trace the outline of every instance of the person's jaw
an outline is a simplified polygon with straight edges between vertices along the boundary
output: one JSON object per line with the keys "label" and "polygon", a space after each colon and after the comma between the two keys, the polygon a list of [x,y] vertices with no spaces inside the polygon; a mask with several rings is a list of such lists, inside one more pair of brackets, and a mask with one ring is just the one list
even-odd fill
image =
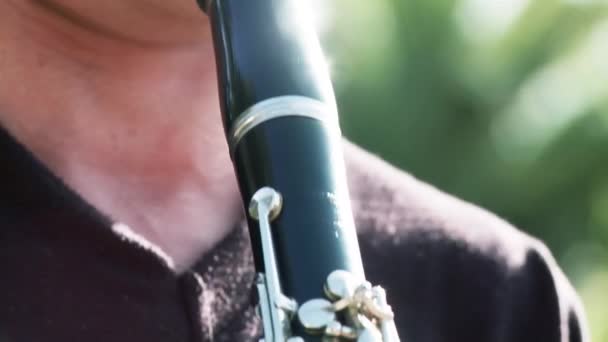
{"label": "person's jaw", "polygon": [[79,32],[91,39],[107,40],[128,45],[151,48],[190,47],[209,41],[208,19],[198,6],[195,0],[174,0],[170,1],[156,0],[93,1],[87,0],[9,0],[0,5],[0,8],[13,7],[5,12],[11,11],[29,20],[42,22],[46,28],[53,26],[59,29]]}

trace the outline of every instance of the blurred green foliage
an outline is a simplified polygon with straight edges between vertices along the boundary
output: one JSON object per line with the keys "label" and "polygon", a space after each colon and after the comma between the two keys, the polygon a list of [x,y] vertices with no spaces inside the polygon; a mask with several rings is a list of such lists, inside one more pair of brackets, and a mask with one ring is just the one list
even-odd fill
{"label": "blurred green foliage", "polygon": [[328,8],[332,24],[324,37],[324,45],[336,87],[344,132],[349,138],[405,170],[443,190],[485,207],[546,242],[582,296],[591,326],[593,341],[608,342],[608,181],[608,2],[589,0],[374,0],[333,0]]}

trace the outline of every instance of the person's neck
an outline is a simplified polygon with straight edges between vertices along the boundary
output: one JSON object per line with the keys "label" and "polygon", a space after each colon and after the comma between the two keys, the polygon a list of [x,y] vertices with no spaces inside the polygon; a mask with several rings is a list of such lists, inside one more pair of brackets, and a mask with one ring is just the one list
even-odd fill
{"label": "person's neck", "polygon": [[126,36],[114,34],[111,27],[81,25],[75,13],[29,1],[11,3],[7,1],[0,5],[0,123],[81,196],[107,215],[130,226],[133,230],[159,246],[173,259],[178,270],[186,268],[200,255],[217,243],[241,218],[239,196],[222,129],[218,105],[211,39],[203,15],[199,24],[190,23],[201,39],[189,38],[173,43],[168,37],[151,32],[151,39],[133,34]]}

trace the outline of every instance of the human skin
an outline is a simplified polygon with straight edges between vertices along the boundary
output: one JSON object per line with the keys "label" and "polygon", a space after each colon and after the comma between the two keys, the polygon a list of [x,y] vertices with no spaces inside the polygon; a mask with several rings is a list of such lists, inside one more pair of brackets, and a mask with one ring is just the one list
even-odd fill
{"label": "human skin", "polygon": [[106,1],[78,0],[7,0],[0,3],[0,124],[29,149],[55,174],[84,199],[117,222],[125,223],[133,231],[162,249],[173,261],[176,272],[183,271],[225,236],[242,217],[240,199],[221,124],[212,45],[207,19],[193,0],[140,0]]}

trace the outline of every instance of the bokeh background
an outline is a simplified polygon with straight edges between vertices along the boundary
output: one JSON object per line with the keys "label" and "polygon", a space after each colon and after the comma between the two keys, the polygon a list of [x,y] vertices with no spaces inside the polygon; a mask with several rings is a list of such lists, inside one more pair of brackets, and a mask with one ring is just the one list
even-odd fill
{"label": "bokeh background", "polygon": [[414,175],[448,192],[487,208],[547,243],[582,297],[591,327],[593,342],[608,342],[608,0],[315,0],[316,17],[337,92],[343,130],[347,137]]}

